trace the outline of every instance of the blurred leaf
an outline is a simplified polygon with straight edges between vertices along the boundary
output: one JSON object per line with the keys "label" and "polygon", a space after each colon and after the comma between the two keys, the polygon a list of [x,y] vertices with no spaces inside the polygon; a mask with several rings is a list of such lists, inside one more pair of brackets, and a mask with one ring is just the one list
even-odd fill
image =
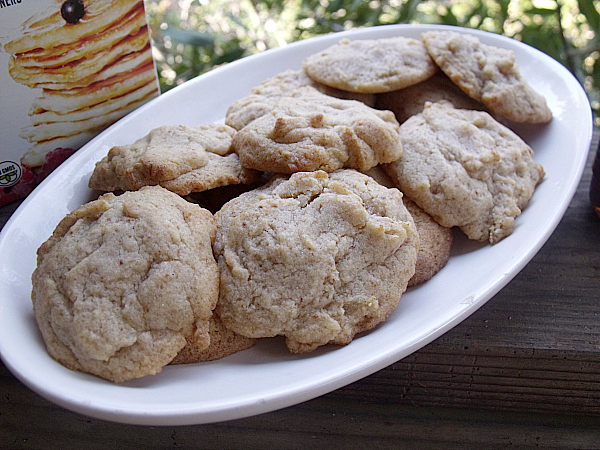
{"label": "blurred leaf", "polygon": [[162,32],[163,35],[168,36],[171,40],[196,47],[212,47],[214,44],[214,38],[209,34],[196,31],[178,28],[168,28]]}
{"label": "blurred leaf", "polygon": [[510,0],[499,0],[498,3],[500,7],[500,15],[499,20],[503,23],[509,19],[509,10]]}
{"label": "blurred leaf", "polygon": [[557,13],[556,9],[542,8],[529,8],[525,10],[524,9],[524,13],[528,15],[553,16]]}
{"label": "blurred leaf", "polygon": [[460,24],[457,18],[452,12],[449,8],[446,13],[440,16],[440,17],[442,24],[448,25],[452,25],[456,26]]}
{"label": "blurred leaf", "polygon": [[400,8],[398,17],[396,23],[409,23],[414,17],[417,11],[418,7],[422,0],[409,0]]}
{"label": "blurred leaf", "polygon": [[326,9],[331,12],[335,12],[342,8],[344,3],[344,0],[332,0],[328,5]]}
{"label": "blurred leaf", "polygon": [[243,57],[245,53],[245,49],[240,47],[236,47],[231,49],[224,54],[214,59],[213,62],[214,65],[220,65],[224,63],[232,62]]}
{"label": "blurred leaf", "polygon": [[593,31],[597,33],[600,29],[600,16],[594,5],[592,0],[578,0],[578,5],[581,12],[585,17],[590,27]]}
{"label": "blurred leaf", "polygon": [[[359,6],[364,5],[365,5],[365,3],[364,1],[360,0],[353,0],[351,4],[350,9],[353,11],[357,10]],[[366,3],[367,5],[368,3],[368,2]]]}

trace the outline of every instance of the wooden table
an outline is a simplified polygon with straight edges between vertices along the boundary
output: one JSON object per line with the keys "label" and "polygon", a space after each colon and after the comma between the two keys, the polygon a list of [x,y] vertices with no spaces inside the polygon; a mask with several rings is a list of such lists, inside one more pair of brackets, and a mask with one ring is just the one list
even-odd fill
{"label": "wooden table", "polygon": [[[432,343],[406,358],[362,380],[306,403],[259,416],[216,424],[174,427],[150,427],[123,425],[89,418],[55,406],[21,384],[4,366],[0,364],[0,448],[167,448],[304,448],[311,447],[350,448],[419,448],[436,446],[489,448],[513,445],[521,447],[600,448],[600,219],[593,214],[588,199],[592,160],[600,134],[597,130],[582,181],[561,223],[544,247],[514,280],[468,319]],[[18,204],[0,207],[0,219],[2,226]]]}

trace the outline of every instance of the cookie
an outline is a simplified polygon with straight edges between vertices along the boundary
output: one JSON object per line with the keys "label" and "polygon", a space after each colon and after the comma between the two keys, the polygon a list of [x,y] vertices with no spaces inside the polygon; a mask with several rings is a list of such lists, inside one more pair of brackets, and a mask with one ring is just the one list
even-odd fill
{"label": "cookie", "polygon": [[355,94],[328,87],[314,81],[302,70],[295,70],[289,69],[272,77],[268,78],[253,88],[249,94],[231,104],[226,112],[225,123],[238,131],[255,119],[271,112],[276,102],[292,93],[297,89],[306,86],[312,87],[327,95],[343,99],[360,101],[372,107],[375,105],[375,96],[368,94]]}
{"label": "cookie", "polygon": [[360,170],[367,170],[382,162],[392,162],[401,156],[402,150],[397,131],[398,124],[392,112],[375,110],[357,101],[337,99],[323,94],[310,87],[296,89],[290,96],[283,98],[273,105],[270,112],[255,119],[238,131],[233,140],[233,146],[240,159],[242,166],[262,171],[289,174],[300,171],[324,170],[330,172],[342,168],[352,168]]}
{"label": "cookie", "polygon": [[476,101],[467,95],[446,76],[442,71],[438,71],[435,75],[420,83],[403,89],[377,95],[376,106],[379,109],[393,111],[399,123],[402,123],[412,116],[421,112],[426,102],[436,102],[445,101],[449,102],[456,108],[463,109],[486,110],[482,103]]}
{"label": "cookie", "polygon": [[404,149],[403,157],[393,163],[383,166],[394,182],[404,193],[443,226],[448,227],[458,226],[472,240],[495,243],[512,233],[515,219],[527,204],[539,182],[543,179],[544,173],[542,166],[533,160],[533,151],[519,136],[484,112],[456,109],[446,103],[428,104],[421,113],[412,117],[402,124],[399,131]]}
{"label": "cookie", "polygon": [[250,338],[242,336],[226,328],[218,316],[214,314],[209,323],[209,329],[210,343],[208,347],[201,349],[192,342],[187,344],[177,355],[171,362],[172,365],[181,364],[186,364],[218,360],[225,357],[250,348],[257,342],[257,339]]}
{"label": "cookie", "polygon": [[453,241],[454,240],[452,230],[437,223],[431,216],[421,209],[418,205],[404,196],[403,200],[404,204],[414,221],[420,240],[420,244],[416,262],[415,273],[408,283],[408,287],[414,287],[419,285],[430,279],[442,269],[447,263],[450,257]]}
{"label": "cookie", "polygon": [[422,34],[422,39],[428,51],[435,62],[453,82],[472,98],[484,104],[492,114],[503,116],[515,122],[538,123],[548,123],[552,118],[552,114],[543,96],[532,89],[522,77],[512,51],[481,43],[476,36],[450,31],[430,31]]}
{"label": "cookie", "polygon": [[255,338],[284,335],[289,350],[295,353],[309,352],[325,344],[347,345],[356,334],[371,329],[384,320],[396,308],[409,280],[414,274],[419,239],[413,220],[402,204],[401,193],[396,189],[388,189],[378,184],[370,177],[353,170],[345,169],[329,174],[322,171],[296,173],[289,177],[277,177],[261,188],[245,193],[225,204],[215,216],[218,230],[214,248],[221,275],[220,296],[216,312],[228,329],[244,336]]}
{"label": "cookie", "polygon": [[[454,239],[452,230],[439,224],[428,214],[424,211],[414,202],[405,196],[403,196],[402,200],[406,208],[413,218],[420,240],[420,244],[415,267],[415,273],[408,283],[408,287],[418,286],[431,278],[441,270],[449,260]],[[393,181],[382,168],[379,166],[365,173],[380,184],[389,188],[396,187]]]}
{"label": "cookie", "polygon": [[210,191],[216,188],[227,187],[234,185],[238,185],[251,186],[260,180],[261,172],[243,167],[240,162],[238,155],[234,153],[222,156],[209,152],[207,165],[201,168],[186,173],[172,180],[165,181],[159,184],[171,191],[183,196],[193,193],[204,192]]}
{"label": "cookie", "polygon": [[258,179],[260,173],[242,167],[236,154],[232,152],[232,139],[235,133],[234,129],[225,125],[212,123],[194,126],[176,125],[165,125],[151,130],[148,134],[129,145],[113,147],[103,159],[97,163],[89,181],[90,188],[104,191],[135,190],[147,185],[160,185],[180,195],[184,195],[225,185],[242,183],[250,184]]}
{"label": "cookie", "polygon": [[258,85],[251,89],[250,94],[230,104],[226,113],[225,123],[238,131],[255,119],[264,115],[270,112],[275,104],[281,97],[286,96],[295,90],[300,87],[313,85],[312,81],[302,70],[293,70],[289,69],[273,77],[268,78]]}
{"label": "cookie", "polygon": [[118,196],[110,193],[78,208],[61,221],[50,238],[39,248],[37,266],[32,276],[32,299],[35,316],[50,355],[70,369],[91,373],[111,381],[118,382],[157,373],[187,345],[194,346],[199,351],[208,347],[210,342],[209,324],[218,296],[219,272],[211,249],[217,228],[211,213],[156,185]]}
{"label": "cookie", "polygon": [[341,90],[360,93],[380,93],[398,90],[425,80],[434,74],[438,69],[420,40],[398,36],[398,37],[369,40],[353,40],[343,39],[338,43],[322,51],[309,56],[303,60],[302,66],[308,75],[315,81]]}

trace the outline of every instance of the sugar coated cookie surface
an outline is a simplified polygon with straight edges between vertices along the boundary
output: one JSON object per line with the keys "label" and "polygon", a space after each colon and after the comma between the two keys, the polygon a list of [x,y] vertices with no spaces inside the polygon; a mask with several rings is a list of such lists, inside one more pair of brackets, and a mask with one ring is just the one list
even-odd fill
{"label": "sugar coated cookie surface", "polygon": [[438,69],[420,40],[403,37],[394,37],[372,40],[353,40],[343,39],[338,43],[318,53],[311,55],[304,59],[302,65],[307,74],[314,80],[331,87],[351,92],[368,93],[376,93],[387,92],[403,88],[420,82],[432,76]]}
{"label": "sugar coated cookie surface", "polygon": [[450,31],[431,31],[422,34],[422,39],[428,51],[436,63],[448,76],[455,83],[466,93],[477,101],[481,101],[493,114],[498,114],[516,122],[547,123],[553,118],[544,98],[530,87],[521,75],[516,62],[514,52],[501,48],[481,43],[477,37],[469,34]]}
{"label": "sugar coated cookie surface", "polygon": [[311,87],[297,89],[291,96],[283,98],[273,105],[270,112],[252,121],[234,136],[233,145],[244,167],[263,171],[289,174],[300,171],[324,170],[330,172],[342,168],[350,168],[366,170],[382,162],[391,162],[400,157],[402,150],[397,131],[398,124],[392,112],[375,110],[357,101],[338,99],[323,94]]}
{"label": "sugar coated cookie surface", "polygon": [[158,372],[175,357],[187,344],[201,350],[209,346],[209,322],[218,297],[218,269],[212,253],[212,244],[216,231],[214,218],[209,212],[184,200],[163,188],[155,186],[117,196],[107,194],[76,209],[61,221],[52,235],[38,250],[38,264],[32,276],[32,298],[35,316],[50,354],[68,368],[91,373],[116,383]]}
{"label": "sugar coated cookie surface", "polygon": [[470,239],[495,243],[512,233],[515,218],[519,215],[530,199],[536,186],[544,176],[543,167],[533,160],[533,151],[521,138],[484,112],[456,109],[445,103],[427,104],[423,112],[408,119],[399,129],[405,153],[401,159],[384,167],[395,183],[403,192],[442,225],[448,227],[458,226]]}
{"label": "sugar coated cookie surface", "polygon": [[241,195],[227,203],[216,215],[218,230],[214,248],[221,274],[221,290],[216,312],[227,327],[239,334],[254,338],[284,335],[289,349],[293,352],[308,352],[328,343],[344,345],[350,342],[357,333],[371,329],[383,320],[396,308],[409,279],[413,276],[419,240],[413,220],[404,207],[398,189],[386,189],[369,177],[353,170],[341,170],[330,174],[321,171],[296,173],[290,177],[277,177],[264,187]]}

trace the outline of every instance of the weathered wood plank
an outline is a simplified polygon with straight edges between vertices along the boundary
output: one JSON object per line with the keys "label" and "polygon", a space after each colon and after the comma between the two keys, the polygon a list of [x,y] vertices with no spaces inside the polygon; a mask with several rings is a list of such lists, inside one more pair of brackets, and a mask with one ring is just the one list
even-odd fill
{"label": "weathered wood plank", "polygon": [[[199,426],[165,427],[146,427],[117,424],[88,418],[57,407],[28,390],[0,367],[0,448],[85,448],[89,450],[111,448],[239,448],[252,449],[275,448],[297,449],[329,446],[333,448],[358,449],[370,447],[395,449],[412,448],[451,447],[503,448],[513,445],[523,448],[600,448],[600,418],[526,413],[517,410],[505,412],[414,405],[400,402],[382,402],[377,399],[355,399],[350,395],[330,394],[306,403],[271,413],[240,420]],[[373,387],[367,385],[364,392]]]}

